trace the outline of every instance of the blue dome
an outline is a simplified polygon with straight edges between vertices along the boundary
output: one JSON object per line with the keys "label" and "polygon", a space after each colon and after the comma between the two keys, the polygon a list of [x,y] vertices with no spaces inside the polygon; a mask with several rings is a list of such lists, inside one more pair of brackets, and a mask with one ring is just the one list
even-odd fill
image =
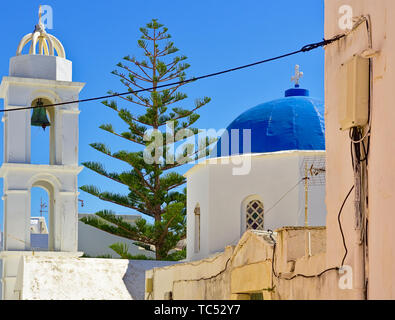
{"label": "blue dome", "polygon": [[[285,93],[285,98],[270,101],[256,106],[246,111],[239,116],[227,127],[229,148],[221,154],[221,143],[227,145],[223,134],[217,143],[216,157],[222,156],[246,153],[263,153],[292,150],[325,150],[324,119],[324,103],[318,100],[309,97],[308,90],[297,87],[289,89]],[[243,150],[243,129],[251,129],[251,150]],[[240,150],[232,150],[232,129],[239,129],[238,138],[234,143]]]}

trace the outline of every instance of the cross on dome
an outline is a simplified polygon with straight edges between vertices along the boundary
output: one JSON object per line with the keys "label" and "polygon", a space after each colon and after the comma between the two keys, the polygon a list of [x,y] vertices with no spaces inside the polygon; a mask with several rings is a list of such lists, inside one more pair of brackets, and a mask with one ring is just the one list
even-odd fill
{"label": "cross on dome", "polygon": [[[42,55],[55,56],[55,50],[58,57],[66,58],[64,47],[58,39],[52,35],[46,32],[44,24],[42,22],[42,8],[40,4],[39,11],[39,19],[38,24],[36,24],[33,32],[28,34],[23,37],[18,46],[16,54],[17,56],[22,55],[23,48],[31,41],[29,52],[29,54],[38,54]],[[36,48],[38,43],[38,53]]]}
{"label": "cross on dome", "polygon": [[295,76],[292,76],[290,80],[295,82],[295,87],[299,87],[299,81],[302,76],[303,78],[303,72],[300,72],[300,67],[301,66],[297,65],[295,67]]}

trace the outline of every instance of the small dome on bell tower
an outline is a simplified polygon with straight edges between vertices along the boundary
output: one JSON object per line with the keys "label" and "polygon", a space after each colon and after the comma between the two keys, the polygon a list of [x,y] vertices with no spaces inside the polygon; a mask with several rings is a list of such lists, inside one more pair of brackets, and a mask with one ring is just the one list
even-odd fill
{"label": "small dome on bell tower", "polygon": [[[39,21],[35,28],[33,32],[28,34],[23,37],[18,46],[16,54],[17,56],[21,55],[24,48],[30,42],[29,54],[36,54],[54,56],[56,50],[57,56],[62,58],[66,58],[64,47],[58,39],[52,35],[46,32],[45,27],[41,20],[41,7],[40,5],[39,14]],[[38,50],[36,49],[38,44]]]}
{"label": "small dome on bell tower", "polygon": [[[72,62],[66,59],[65,49],[59,39],[47,32],[44,25],[41,20],[41,7],[40,5],[38,25],[36,24],[33,32],[25,35],[20,41],[16,51],[16,56],[10,59],[10,63],[9,76],[65,81],[72,81]],[[23,49],[29,45],[29,50],[27,54],[23,54]]]}

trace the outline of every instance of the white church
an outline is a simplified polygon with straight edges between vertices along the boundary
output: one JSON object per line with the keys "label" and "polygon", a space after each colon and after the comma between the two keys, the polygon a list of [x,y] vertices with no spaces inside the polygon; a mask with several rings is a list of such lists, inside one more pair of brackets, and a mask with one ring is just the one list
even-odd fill
{"label": "white church", "polygon": [[247,229],[267,231],[286,226],[324,226],[326,222],[325,193],[325,146],[324,123],[324,103],[309,96],[309,91],[299,87],[299,80],[302,75],[297,65],[294,78],[296,87],[286,90],[283,98],[261,104],[244,112],[231,123],[217,143],[217,147],[212,157],[196,165],[185,174],[187,178],[187,260],[201,259],[224,249],[227,245],[236,244]]}
{"label": "white church", "polygon": [[[4,156],[0,174],[4,181],[3,204],[4,211],[3,240],[0,256],[1,264],[2,299],[143,299],[145,270],[175,263],[164,261],[131,261],[120,259],[104,259],[82,258],[79,242],[83,238],[78,229],[78,175],[82,169],[78,161],[79,105],[66,102],[77,100],[84,83],[72,81],[72,62],[66,59],[65,49],[57,38],[47,33],[40,21],[34,31],[22,37],[15,56],[10,59],[9,75],[2,78],[0,89],[0,98],[4,99],[3,125],[4,129]],[[325,162],[324,109],[323,103],[310,97],[308,90],[300,88],[299,79],[303,75],[296,66],[295,87],[285,91],[285,97],[261,104],[244,112],[231,123],[217,144],[217,149],[211,157],[197,164],[186,173],[187,181],[187,260],[201,259],[223,250],[227,245],[236,244],[247,228],[263,232],[285,226],[325,226]],[[37,251],[31,243],[31,188],[37,186],[47,190],[49,201],[48,249]],[[50,137],[50,164],[31,164],[31,125],[48,125],[43,119],[48,119]],[[29,48],[28,54],[22,54],[25,47]],[[55,107],[41,106],[62,103]]]}

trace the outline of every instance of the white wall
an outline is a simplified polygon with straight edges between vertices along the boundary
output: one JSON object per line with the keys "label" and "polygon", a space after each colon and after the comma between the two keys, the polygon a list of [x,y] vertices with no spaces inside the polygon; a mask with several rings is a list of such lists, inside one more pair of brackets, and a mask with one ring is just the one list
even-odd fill
{"label": "white wall", "polygon": [[[199,174],[194,174],[187,178],[187,260],[201,258],[207,255],[209,251],[209,234],[208,230],[209,222],[209,195],[211,186],[209,182],[209,166],[199,168]],[[194,241],[195,237],[194,216],[194,211],[197,204],[200,206],[200,252],[195,253]]]}
{"label": "white wall", "polygon": [[157,267],[161,267],[177,263],[166,261],[111,259],[98,259],[54,256],[46,255],[31,255],[23,256],[19,265],[15,288],[16,298],[24,300],[127,300],[137,300],[144,299],[145,279],[145,271]]}
{"label": "white wall", "polygon": [[[224,158],[221,159],[222,163],[210,164],[206,162],[197,165],[187,172],[187,225],[188,229],[187,238],[187,260],[199,259],[223,250],[226,245],[236,244],[245,230],[242,230],[242,219],[245,219],[243,204],[248,197],[255,197],[263,202],[264,208],[264,228],[273,230],[285,226],[304,226],[304,182],[294,187],[304,176],[300,168],[301,163],[306,156],[323,156],[324,152],[293,151],[289,152],[279,152],[268,154],[254,154],[251,158],[251,171],[245,175],[233,175],[234,164],[230,163],[223,163]],[[325,186],[309,187],[309,225],[314,226],[325,225],[326,212],[325,205]],[[200,206],[201,222],[201,251],[198,255],[194,253],[194,209],[197,202]],[[289,192],[281,201],[276,204],[288,191]]]}
{"label": "white wall", "polygon": [[78,224],[78,251],[83,252],[91,257],[96,257],[100,255],[106,255],[108,254],[115,258],[119,258],[119,255],[114,252],[109,246],[117,242],[121,242],[127,244],[129,247],[129,253],[133,255],[144,254],[145,256],[155,258],[155,253],[141,248],[133,244],[135,241],[120,237],[103,231],[79,221]]}
{"label": "white wall", "polygon": [[10,59],[9,70],[9,75],[19,77],[41,79],[48,79],[62,81],[72,81],[72,62],[66,59],[56,56],[52,56],[36,54],[37,55],[27,54],[13,57]]}

